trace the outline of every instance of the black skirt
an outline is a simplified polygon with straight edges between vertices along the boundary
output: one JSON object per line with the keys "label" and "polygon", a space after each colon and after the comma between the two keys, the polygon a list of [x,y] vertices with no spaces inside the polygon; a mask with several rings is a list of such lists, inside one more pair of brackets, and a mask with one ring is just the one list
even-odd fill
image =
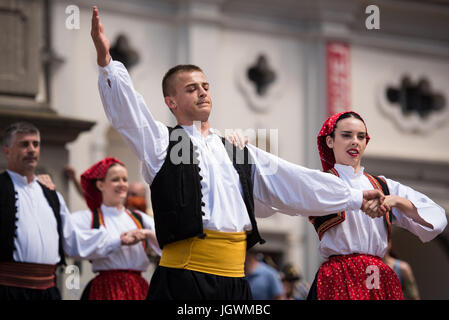
{"label": "black skirt", "polygon": [[149,300],[252,300],[251,290],[248,282],[244,277],[238,278],[221,276],[205,273],[182,269],[177,269],[158,266],[155,271],[151,280],[149,290],[146,299]]}

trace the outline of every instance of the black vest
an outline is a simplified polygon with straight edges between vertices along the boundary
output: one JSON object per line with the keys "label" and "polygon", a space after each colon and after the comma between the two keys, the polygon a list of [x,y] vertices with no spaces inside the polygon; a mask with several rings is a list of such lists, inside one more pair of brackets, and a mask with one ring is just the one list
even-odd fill
{"label": "black vest", "polygon": [[[17,193],[14,189],[13,183],[9,175],[5,170],[0,176],[0,261],[13,261],[13,253],[16,249],[14,245],[14,239],[17,235],[16,228],[17,230],[16,222],[18,219],[16,215],[17,211],[16,203],[17,197]],[[59,237],[59,254],[61,258],[58,264],[66,265],[63,247],[63,242],[62,223],[60,213],[60,203],[56,191],[51,190],[39,183],[43,190],[44,195],[53,211],[57,222],[57,229]]]}
{"label": "black vest", "polygon": [[[166,244],[196,236],[204,238],[202,215],[203,217],[202,207],[206,204],[202,203],[201,177],[197,152],[186,131],[179,125],[174,128],[168,128],[170,139],[165,162],[150,185],[157,240],[161,249]],[[240,150],[222,138],[226,150],[238,174],[242,188],[244,201],[253,229],[247,233],[247,249],[253,246],[258,242],[262,244],[266,241],[260,237],[254,213],[253,186],[251,175],[250,157],[247,148]]]}

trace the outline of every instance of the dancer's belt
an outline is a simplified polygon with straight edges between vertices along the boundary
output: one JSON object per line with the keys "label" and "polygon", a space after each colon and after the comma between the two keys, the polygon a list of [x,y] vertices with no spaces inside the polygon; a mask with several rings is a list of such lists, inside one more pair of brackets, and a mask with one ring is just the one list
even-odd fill
{"label": "dancer's belt", "polygon": [[168,244],[163,247],[160,266],[180,269],[184,269],[223,276],[230,277],[245,277],[244,266],[246,250],[246,232],[222,232],[204,229],[206,237],[202,238],[194,237]]}
{"label": "dancer's belt", "polygon": [[0,262],[0,285],[24,288],[44,290],[55,286],[55,273],[57,266],[55,265],[41,264],[17,262]]}

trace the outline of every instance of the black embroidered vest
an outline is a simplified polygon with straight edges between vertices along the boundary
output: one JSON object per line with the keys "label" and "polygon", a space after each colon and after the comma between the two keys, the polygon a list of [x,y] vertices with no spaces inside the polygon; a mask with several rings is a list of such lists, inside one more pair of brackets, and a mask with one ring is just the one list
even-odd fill
{"label": "black embroidered vest", "polygon": [[[202,178],[200,171],[197,149],[191,141],[186,131],[179,125],[174,128],[168,128],[170,139],[165,162],[154,179],[150,187],[157,239],[161,248],[166,244],[196,236],[204,237],[202,216],[204,215],[202,208],[205,204],[202,200],[201,182]],[[243,198],[252,226],[252,230],[247,232],[247,248],[249,249],[258,242],[262,244],[266,242],[260,237],[254,213],[253,185],[251,177],[251,167],[248,149],[240,150],[222,138],[226,150],[239,176],[243,192]]]}
{"label": "black embroidered vest", "polygon": [[[16,229],[17,229],[16,223],[18,219],[16,215],[17,211],[16,203],[17,197],[17,192],[15,192],[13,183],[9,175],[5,170],[0,176],[0,261],[13,261],[13,253],[16,249],[14,246],[14,239],[17,235]],[[39,183],[43,190],[44,195],[50,206],[55,216],[57,224],[57,230],[59,237],[59,254],[61,258],[58,264],[66,265],[63,247],[63,242],[62,223],[60,213],[60,203],[56,191],[51,190]]]}
{"label": "black embroidered vest", "polygon": [[[313,224],[316,231],[318,235],[320,240],[321,240],[325,232],[335,226],[341,223],[345,220],[346,216],[346,212],[344,210],[343,212],[321,216],[313,216],[309,217],[309,221]],[[385,195],[390,195],[389,190],[386,181],[382,178],[368,174],[369,173],[364,172],[364,174],[369,180],[375,189],[379,190]],[[393,218],[393,214],[388,211],[384,217],[385,225],[387,229],[388,234],[388,238],[390,238],[392,218]],[[333,174],[339,177],[338,172],[333,168],[327,171],[328,173]]]}

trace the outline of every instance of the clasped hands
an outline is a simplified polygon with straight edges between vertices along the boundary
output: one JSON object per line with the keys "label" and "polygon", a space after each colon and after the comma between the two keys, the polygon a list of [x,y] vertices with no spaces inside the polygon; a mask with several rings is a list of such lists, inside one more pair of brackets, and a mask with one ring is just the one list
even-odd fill
{"label": "clasped hands", "polygon": [[365,213],[372,218],[376,218],[381,217],[391,210],[392,206],[391,200],[391,196],[386,196],[378,190],[363,190],[363,200],[361,210]]}
{"label": "clasped hands", "polygon": [[120,239],[121,237],[121,241],[122,245],[129,245],[127,246],[133,245],[145,240],[150,237],[151,233],[151,230],[145,229],[134,229],[122,233]]}

